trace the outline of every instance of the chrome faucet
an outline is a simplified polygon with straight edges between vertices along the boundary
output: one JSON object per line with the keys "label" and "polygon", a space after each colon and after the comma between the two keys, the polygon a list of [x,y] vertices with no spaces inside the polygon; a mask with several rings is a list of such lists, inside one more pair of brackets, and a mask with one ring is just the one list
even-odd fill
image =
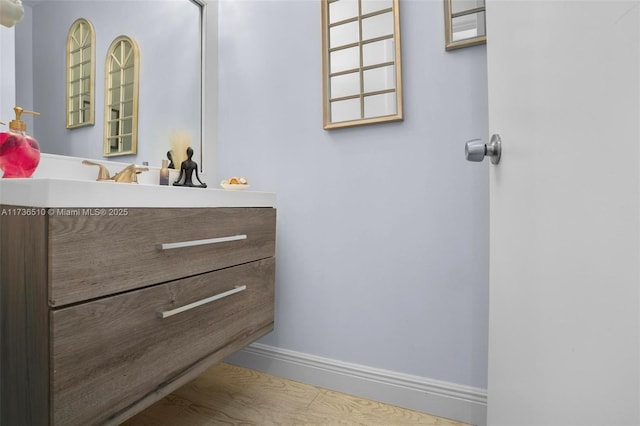
{"label": "chrome faucet", "polygon": [[148,171],[148,167],[141,167],[134,164],[128,165],[122,170],[111,177],[108,169],[104,165],[94,162],[87,160],[83,160],[82,164],[89,165],[94,165],[99,167],[97,181],[112,181],[124,183],[137,183],[137,174],[138,174],[144,171]]}

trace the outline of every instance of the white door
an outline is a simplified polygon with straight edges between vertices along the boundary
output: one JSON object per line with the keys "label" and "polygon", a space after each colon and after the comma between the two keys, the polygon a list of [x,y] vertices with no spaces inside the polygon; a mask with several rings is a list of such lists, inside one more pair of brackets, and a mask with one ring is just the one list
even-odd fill
{"label": "white door", "polygon": [[640,312],[639,308],[640,258],[640,149],[640,1],[590,0],[487,0],[490,133],[500,133],[503,147],[501,163],[491,167],[490,308],[488,425],[640,425]]}

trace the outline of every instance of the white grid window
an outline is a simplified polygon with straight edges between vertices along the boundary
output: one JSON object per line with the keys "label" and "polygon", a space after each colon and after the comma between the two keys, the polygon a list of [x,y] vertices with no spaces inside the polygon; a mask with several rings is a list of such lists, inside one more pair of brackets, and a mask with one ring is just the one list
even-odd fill
{"label": "white grid window", "polygon": [[109,156],[132,154],[137,153],[137,122],[138,98],[139,50],[134,40],[126,36],[119,36],[111,45],[107,53],[105,72],[105,132],[104,155]]}
{"label": "white grid window", "polygon": [[398,5],[398,0],[323,0],[324,64],[325,129],[383,121],[402,120],[401,72],[400,59]]}
{"label": "white grid window", "polygon": [[67,43],[67,115],[66,124],[67,128],[72,128],[90,125],[94,125],[94,103],[95,45],[95,34],[92,24],[84,18],[75,21],[68,32]]}

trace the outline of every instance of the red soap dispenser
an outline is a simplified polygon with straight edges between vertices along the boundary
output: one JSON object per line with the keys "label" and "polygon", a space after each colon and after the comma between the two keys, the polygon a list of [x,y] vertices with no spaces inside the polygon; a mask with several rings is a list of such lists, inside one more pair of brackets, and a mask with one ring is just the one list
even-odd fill
{"label": "red soap dispenser", "polygon": [[40,151],[38,143],[35,139],[26,134],[26,124],[20,119],[22,113],[39,115],[39,113],[30,111],[26,111],[19,107],[14,108],[16,118],[9,123],[9,131],[0,133],[0,168],[4,171],[3,178],[23,178],[30,177],[36,169],[40,160]]}

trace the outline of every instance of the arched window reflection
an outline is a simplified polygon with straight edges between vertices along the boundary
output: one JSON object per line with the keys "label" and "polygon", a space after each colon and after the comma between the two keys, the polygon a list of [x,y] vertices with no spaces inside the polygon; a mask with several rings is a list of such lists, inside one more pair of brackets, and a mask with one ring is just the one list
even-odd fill
{"label": "arched window reflection", "polygon": [[95,46],[95,33],[92,25],[88,20],[80,18],[73,23],[68,33],[67,40],[67,111],[66,128],[74,128],[94,124],[94,104]]}
{"label": "arched window reflection", "polygon": [[105,69],[105,123],[104,156],[111,156],[133,154],[137,154],[137,127],[138,105],[138,80],[140,56],[138,46],[134,40],[126,36],[121,36],[114,40],[108,50]]}

